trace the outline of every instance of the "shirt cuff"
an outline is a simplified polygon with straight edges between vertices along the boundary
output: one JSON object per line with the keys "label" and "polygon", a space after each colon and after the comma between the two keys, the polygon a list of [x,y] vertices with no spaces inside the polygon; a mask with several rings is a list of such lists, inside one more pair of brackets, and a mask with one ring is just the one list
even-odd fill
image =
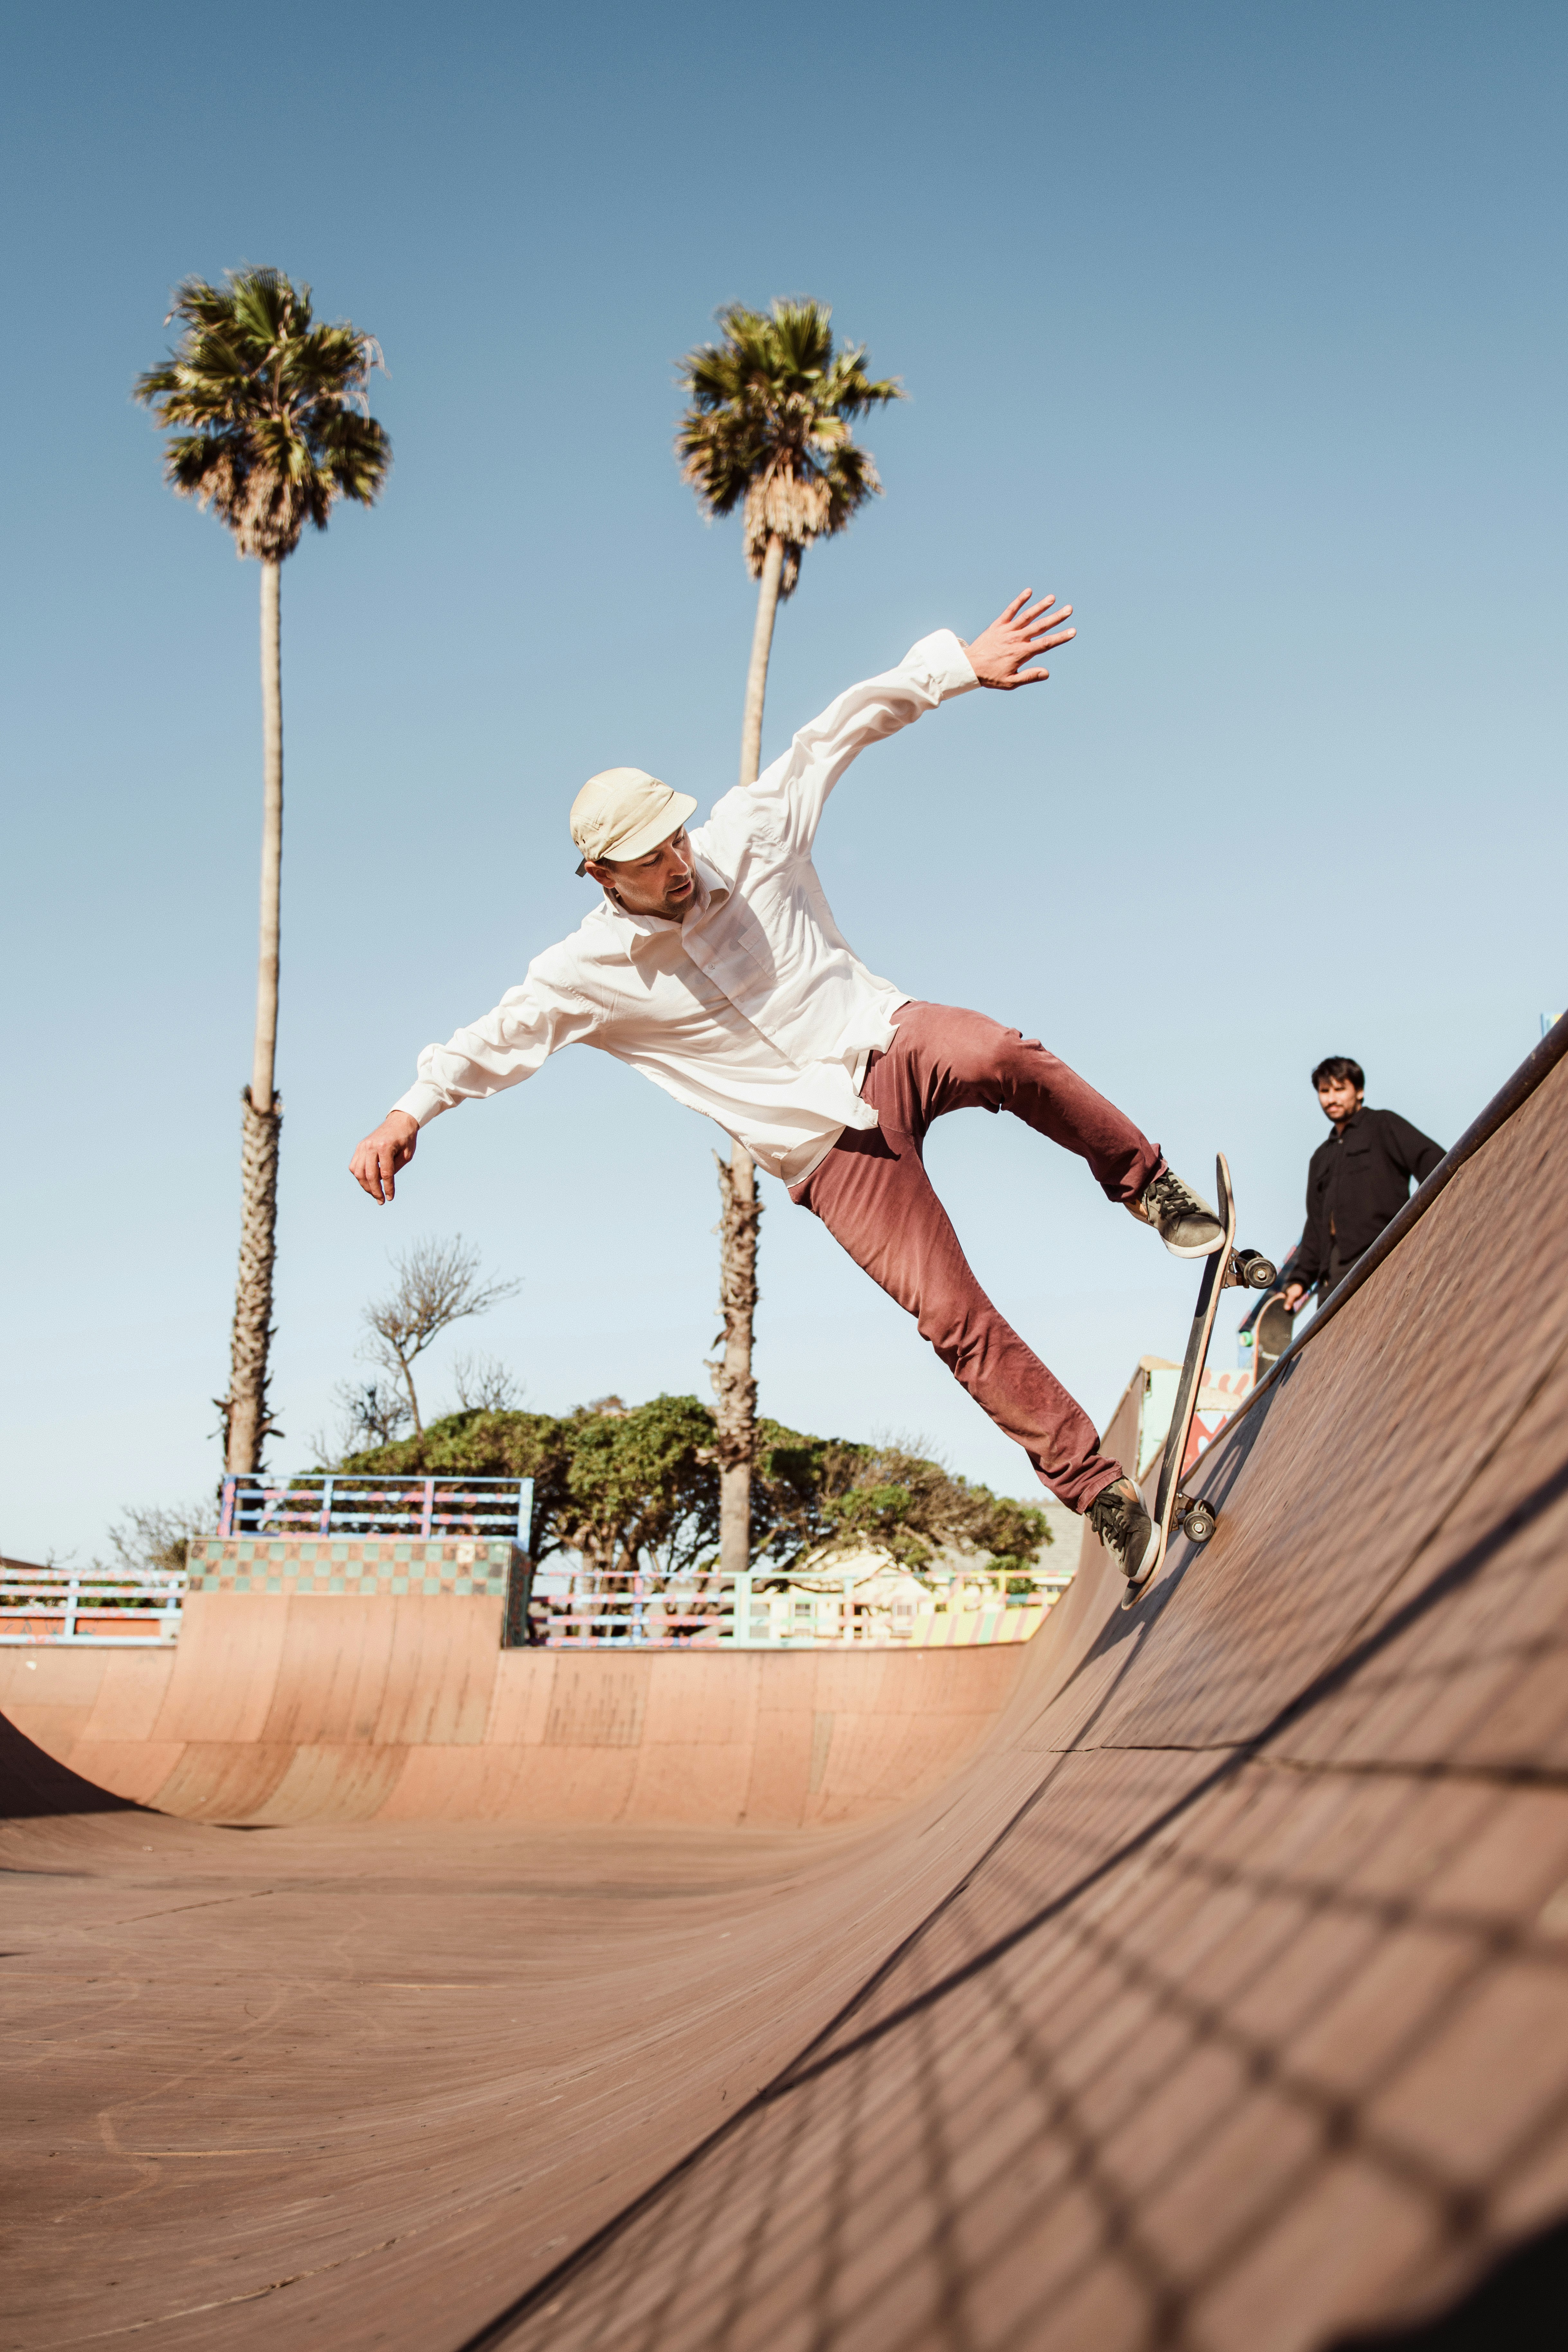
{"label": "shirt cuff", "polygon": [[413,1118],[421,1129],[447,1107],[439,1091],[426,1081],[418,1080],[391,1107],[393,1110],[401,1111]]}
{"label": "shirt cuff", "polygon": [[978,688],[979,681],[955,633],[943,627],[919,641],[906,658],[909,664],[921,666],[929,672],[941,702]]}

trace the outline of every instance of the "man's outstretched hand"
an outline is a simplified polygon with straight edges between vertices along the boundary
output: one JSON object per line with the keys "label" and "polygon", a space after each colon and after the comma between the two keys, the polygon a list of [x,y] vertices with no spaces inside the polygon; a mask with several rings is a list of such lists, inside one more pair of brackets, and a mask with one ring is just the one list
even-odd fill
{"label": "man's outstretched hand", "polygon": [[1071,616],[1071,605],[1053,614],[1054,595],[1029,606],[1030,590],[1015,598],[999,618],[964,648],[980,685],[1005,691],[1047,679],[1049,674],[1045,668],[1022,667],[1075,636],[1076,630],[1060,625]]}
{"label": "man's outstretched hand", "polygon": [[395,1199],[395,1174],[411,1161],[416,1147],[418,1129],[416,1122],[407,1112],[393,1110],[379,1128],[359,1144],[350,1162],[351,1172],[368,1195],[379,1204]]}

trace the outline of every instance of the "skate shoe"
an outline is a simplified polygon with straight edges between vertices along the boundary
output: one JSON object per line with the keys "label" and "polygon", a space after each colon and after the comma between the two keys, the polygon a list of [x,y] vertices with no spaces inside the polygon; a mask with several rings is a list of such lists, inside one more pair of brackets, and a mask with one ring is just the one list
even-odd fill
{"label": "skate shoe", "polygon": [[1108,1551],[1113,1556],[1134,1588],[1143,1583],[1156,1563],[1160,1535],[1133,1481],[1124,1475],[1102,1490],[1090,1505],[1087,1515],[1090,1528]]}
{"label": "skate shoe", "polygon": [[1224,1245],[1225,1229],[1211,1207],[1167,1166],[1153,1177],[1138,1202],[1128,1204],[1132,1213],[1153,1226],[1168,1250],[1180,1258],[1199,1258],[1212,1255]]}

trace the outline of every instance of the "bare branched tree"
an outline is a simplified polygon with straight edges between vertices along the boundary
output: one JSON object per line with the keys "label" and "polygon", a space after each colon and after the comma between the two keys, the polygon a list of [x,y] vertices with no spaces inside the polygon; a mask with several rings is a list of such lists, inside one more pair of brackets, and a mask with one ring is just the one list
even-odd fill
{"label": "bare branched tree", "polygon": [[394,1380],[378,1378],[369,1381],[341,1381],[333,1392],[342,1415],[344,1433],[344,1453],[395,1442],[408,1426],[412,1414],[405,1396]]}
{"label": "bare branched tree", "polygon": [[205,1500],[173,1507],[126,1507],[106,1530],[112,1559],[94,1565],[110,1568],[129,1579],[178,1573],[185,1567],[185,1542],[192,1536],[211,1534],[217,1523],[216,1503]]}
{"label": "bare branched tree", "polygon": [[308,1441],[313,1465],[320,1468],[331,1468],[346,1456],[397,1442],[409,1426],[411,1416],[405,1393],[395,1381],[379,1378],[370,1381],[342,1381],[335,1385],[331,1399],[337,1413],[336,1432],[322,1424]]}
{"label": "bare branched tree", "polygon": [[456,1322],[484,1314],[521,1287],[517,1280],[483,1279],[479,1252],[458,1235],[447,1243],[417,1242],[393,1261],[398,1279],[389,1297],[364,1308],[364,1319],[371,1336],[360,1350],[363,1356],[403,1384],[416,1435],[424,1433],[412,1368],[416,1359]]}
{"label": "bare branched tree", "polygon": [[520,1409],[525,1391],[506,1365],[494,1356],[467,1355],[457,1360],[453,1368],[459,1409],[492,1412],[512,1412]]}

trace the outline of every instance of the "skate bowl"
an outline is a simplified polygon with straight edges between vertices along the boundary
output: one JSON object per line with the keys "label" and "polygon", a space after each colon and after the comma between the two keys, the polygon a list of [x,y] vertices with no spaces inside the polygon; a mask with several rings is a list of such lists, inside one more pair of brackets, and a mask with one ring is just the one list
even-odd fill
{"label": "skate bowl", "polygon": [[168,1712],[183,1664],[132,1713],[132,1684],[7,1658],[8,2111],[14,2123],[5,2344],[18,2351],[144,2338],[161,2347],[604,2347],[993,2352],[1321,2352],[1558,2341],[1568,2262],[1568,1036],[1552,1036],[1460,1144],[1203,1462],[1219,1531],[1201,1551],[1181,1540],[1141,1609],[1094,1550],[1034,1642],[999,1653],[592,1660],[502,1719],[494,1657],[421,1667],[422,1642],[310,1601],[289,1603],[267,1643],[226,1622],[230,1670],[210,1665]]}
{"label": "skate bowl", "polygon": [[182,1817],[249,1826],[368,1820],[821,1827],[896,1809],[941,1784],[990,1734],[1028,1655],[1026,1644],[913,1652],[646,1652],[502,1648],[500,1597],[192,1592],[177,1645],[167,1649],[0,1649],[0,1711],[56,1759],[110,1792]]}

